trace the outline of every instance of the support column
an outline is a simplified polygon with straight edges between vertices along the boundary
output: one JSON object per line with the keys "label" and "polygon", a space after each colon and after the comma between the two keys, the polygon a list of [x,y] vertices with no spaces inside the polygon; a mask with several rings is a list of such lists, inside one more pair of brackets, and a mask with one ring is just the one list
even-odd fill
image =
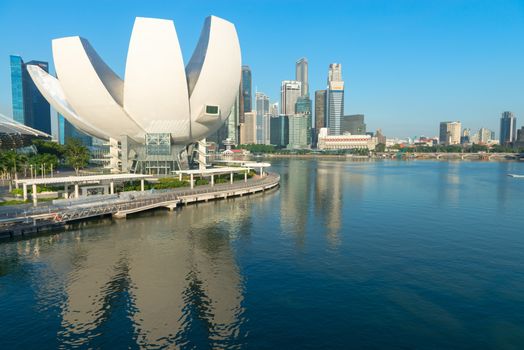
{"label": "support column", "polygon": [[28,196],[26,195],[28,195],[27,190],[27,185],[25,182],[23,185],[23,200],[26,201]]}
{"label": "support column", "polygon": [[261,166],[260,170],[260,174],[262,178],[264,174],[263,172],[263,168]]}
{"label": "support column", "polygon": [[230,183],[233,184],[233,172],[231,172],[230,175]]}
{"label": "support column", "polygon": [[144,192],[144,187],[145,189],[144,183],[144,179],[141,179],[141,191]]}
{"label": "support column", "polygon": [[77,184],[73,185],[75,186],[75,198],[79,198],[79,185]]}
{"label": "support column", "polygon": [[248,172],[247,170],[244,174],[244,182],[247,182],[247,178]]}
{"label": "support column", "polygon": [[114,183],[112,180],[110,183],[110,194],[114,194]]}
{"label": "support column", "polygon": [[214,186],[214,174],[212,174],[211,177],[211,186]]}
{"label": "support column", "polygon": [[33,184],[32,187],[32,193],[33,205],[36,206],[37,206],[37,188],[36,184]]}
{"label": "support column", "polygon": [[179,172],[179,178],[178,176],[180,182],[181,180],[182,182],[182,172]]}
{"label": "support column", "polygon": [[190,184],[192,190],[194,187],[194,178],[192,172],[190,175]]}

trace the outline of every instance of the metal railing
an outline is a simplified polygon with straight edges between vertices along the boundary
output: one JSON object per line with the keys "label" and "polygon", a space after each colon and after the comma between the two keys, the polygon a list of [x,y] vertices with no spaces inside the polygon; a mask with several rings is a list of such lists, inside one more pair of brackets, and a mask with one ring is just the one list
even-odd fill
{"label": "metal railing", "polygon": [[280,180],[279,174],[269,173],[266,176],[248,179],[247,182],[241,181],[230,183],[200,186],[193,189],[180,188],[182,189],[153,190],[141,192],[122,193],[117,200],[113,196],[107,200],[102,200],[101,204],[89,203],[81,203],[67,207],[50,205],[44,208],[33,208],[17,213],[23,215],[16,215],[16,212],[10,213],[10,217],[14,220],[5,219],[0,221],[0,226],[3,224],[16,224],[22,218],[26,218],[31,221],[35,220],[51,220],[55,222],[64,222],[96,216],[106,215],[141,208],[147,209],[165,205],[170,202],[175,202],[186,196],[190,196],[213,193],[221,194],[234,192],[238,190],[263,187],[264,189],[268,186],[276,186]]}

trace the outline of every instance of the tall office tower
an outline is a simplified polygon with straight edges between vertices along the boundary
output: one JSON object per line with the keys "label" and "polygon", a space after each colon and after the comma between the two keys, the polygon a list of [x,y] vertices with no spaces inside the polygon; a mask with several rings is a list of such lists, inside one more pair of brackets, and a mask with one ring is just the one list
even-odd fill
{"label": "tall office tower", "polygon": [[261,92],[256,92],[256,101],[257,123],[257,135],[256,133],[257,144],[269,144],[269,131],[270,106],[269,97],[265,94]]}
{"label": "tall office tower", "polygon": [[364,114],[357,114],[355,115],[346,115],[341,118],[341,126],[340,130],[342,134],[347,133],[354,135],[366,135],[366,125],[364,122]]}
{"label": "tall office tower", "polygon": [[291,115],[295,114],[295,105],[298,99],[301,95],[301,83],[297,81],[282,81],[281,86],[281,114],[287,115]]}
{"label": "tall office tower", "polygon": [[240,127],[241,144],[256,144],[256,111],[252,112],[245,112],[245,123],[242,123]]}
{"label": "tall office tower", "polygon": [[245,65],[242,68],[242,75],[241,79],[242,83],[243,108],[244,113],[252,111],[252,76],[251,71],[249,66]]}
{"label": "tall office tower", "polygon": [[515,142],[514,143],[515,147],[522,148],[524,148],[524,126],[523,126],[518,130],[517,131],[517,137]]}
{"label": "tall office tower", "polygon": [[444,145],[455,145],[460,144],[461,136],[461,121],[455,121],[453,122],[441,122],[440,127],[439,142]]}
{"label": "tall office tower", "polygon": [[37,65],[48,73],[48,63],[40,61],[31,61],[25,64],[20,56],[10,55],[12,93],[12,97],[13,119],[25,125],[44,132],[51,135],[51,124],[50,105],[42,95],[31,78],[26,68],[27,65]]}
{"label": "tall office tower", "polygon": [[242,78],[241,80],[237,97],[238,103],[238,109],[239,119],[239,123],[244,123],[244,103],[243,92],[242,88],[243,84]]}
{"label": "tall office tower", "polygon": [[328,81],[326,117],[326,126],[327,126],[329,135],[340,135],[340,126],[341,118],[344,113],[344,83],[342,79],[342,69],[341,64],[334,63],[329,65],[328,77]]}
{"label": "tall office tower", "polygon": [[315,114],[314,112],[315,120],[315,126],[313,132],[313,144],[316,148],[318,137],[318,133],[320,129],[326,127],[326,100],[327,90],[316,90],[315,93]]}
{"label": "tall office tower", "polygon": [[76,139],[80,141],[84,146],[92,146],[93,142],[93,138],[80,131],[76,128],[66,119],[60,114],[57,115],[58,123],[58,137],[59,143],[63,145],[67,143],[71,139]]}
{"label": "tall office tower", "polygon": [[308,73],[308,63],[307,58],[300,58],[296,63],[296,75],[295,80],[301,82],[301,96],[304,96],[309,95]]}
{"label": "tall office tower", "polygon": [[270,123],[271,132],[270,133],[270,144],[274,145],[280,148],[285,147],[289,144],[289,117],[286,115],[279,115],[271,118]]}
{"label": "tall office tower", "polygon": [[310,148],[312,141],[312,112],[312,101],[310,100],[308,95],[297,98],[295,109],[295,114],[292,119],[290,116],[290,144],[293,144],[292,148]]}
{"label": "tall office tower", "polygon": [[516,118],[512,112],[506,111],[502,113],[502,116],[500,122],[500,145],[505,146],[509,146],[515,141],[516,137]]}

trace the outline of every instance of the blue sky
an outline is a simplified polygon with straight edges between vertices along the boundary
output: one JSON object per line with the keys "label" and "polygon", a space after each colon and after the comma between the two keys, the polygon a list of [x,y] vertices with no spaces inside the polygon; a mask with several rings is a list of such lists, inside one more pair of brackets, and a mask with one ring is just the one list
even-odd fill
{"label": "blue sky", "polygon": [[475,129],[487,127],[498,132],[499,114],[506,109],[517,114],[519,126],[524,125],[524,0],[361,0],[331,1],[220,0],[208,1],[150,0],[146,1],[122,0],[60,0],[34,1],[0,0],[0,113],[11,116],[9,54],[19,54],[27,61],[34,59],[52,62],[51,39],[64,36],[79,35],[87,38],[108,64],[123,77],[127,48],[135,16],[174,19],[186,63],[194,49],[205,17],[211,14],[230,20],[236,24],[242,49],[243,63],[251,66],[253,74],[253,88],[266,93],[275,101],[279,99],[280,80],[294,79],[294,62],[302,56],[309,58],[310,91],[325,88],[328,64],[334,62],[342,63],[346,90],[345,114],[365,113],[369,131],[381,127],[387,136],[437,135],[440,120],[461,120],[464,127]]}

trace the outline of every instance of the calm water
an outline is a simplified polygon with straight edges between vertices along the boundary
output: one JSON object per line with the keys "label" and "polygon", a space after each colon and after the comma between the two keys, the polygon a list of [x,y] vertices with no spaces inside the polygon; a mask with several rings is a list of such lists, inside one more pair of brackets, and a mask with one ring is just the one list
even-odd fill
{"label": "calm water", "polygon": [[155,211],[116,222],[105,220],[84,224],[71,231],[0,245],[0,348],[193,348],[303,349],[308,348],[399,348],[408,349],[477,348],[524,349],[524,179],[508,178],[507,173],[524,173],[524,163],[412,161],[354,162],[294,159],[274,161],[274,170],[282,174],[282,188],[266,194],[186,207],[175,212]]}

